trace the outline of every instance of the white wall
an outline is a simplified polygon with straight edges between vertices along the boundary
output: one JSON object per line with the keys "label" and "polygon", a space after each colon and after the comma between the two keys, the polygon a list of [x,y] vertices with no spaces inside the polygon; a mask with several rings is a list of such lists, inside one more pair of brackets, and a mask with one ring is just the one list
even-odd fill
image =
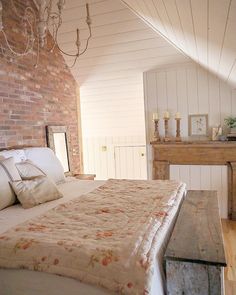
{"label": "white wall", "polygon": [[[124,73],[122,77],[115,78],[111,75],[100,80],[87,83],[82,85],[80,89],[81,99],[81,114],[83,139],[84,173],[95,173],[98,179],[104,179],[117,177],[115,168],[117,159],[116,158],[115,150],[117,146],[132,146],[145,145],[145,133],[144,102],[143,79],[142,73]],[[136,175],[134,170],[130,174]],[[135,160],[140,161],[141,156]],[[98,79],[103,77],[98,75]],[[127,157],[129,151],[127,147]]]}
{"label": "white wall", "polygon": [[[84,173],[96,173],[98,179],[105,179],[111,177],[116,177],[115,170],[116,161],[115,156],[115,146],[136,146],[145,145],[144,93],[143,88],[143,72],[164,64],[188,61],[188,59],[145,24],[121,2],[117,0],[91,0],[90,5],[90,12],[92,20],[92,37],[87,52],[80,57],[78,63],[72,70],[73,75],[80,85],[81,114],[83,139]],[[59,39],[62,48],[74,51],[74,33],[79,23],[83,48],[87,31],[84,23],[85,11],[85,0],[78,1],[72,0],[67,3],[66,8],[63,13],[64,21],[60,30]],[[142,153],[133,153],[138,156],[132,165],[122,168],[121,172],[132,168],[133,177],[138,177],[136,163],[144,163]],[[71,64],[70,58],[66,58],[67,64]],[[129,147],[126,155],[129,159]],[[127,174],[122,173],[125,177]]]}
{"label": "white wall", "polygon": [[[236,115],[236,90],[231,89],[228,85],[199,66],[192,63],[188,64],[162,68],[144,74],[145,101],[146,105],[146,119],[147,143],[152,139],[153,130],[152,113],[158,111],[161,115],[165,110],[169,110],[173,117],[177,110],[182,114],[181,126],[182,137],[188,137],[188,115],[201,113],[209,115],[209,126],[224,125],[224,118],[229,115]],[[225,166],[176,166],[171,166],[171,178],[179,179],[186,182],[189,189],[216,189],[220,198],[221,213],[223,217],[227,217],[227,171]],[[148,146],[148,155],[149,177],[151,174],[151,153],[150,146]],[[170,123],[170,131],[173,136],[175,133],[175,121],[173,118]],[[163,122],[160,123],[160,132],[163,136]]]}

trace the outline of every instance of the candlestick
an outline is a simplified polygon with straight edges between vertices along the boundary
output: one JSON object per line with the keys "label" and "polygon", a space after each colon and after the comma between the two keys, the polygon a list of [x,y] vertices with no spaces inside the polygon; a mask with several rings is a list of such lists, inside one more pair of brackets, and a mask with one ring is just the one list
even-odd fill
{"label": "candlestick", "polygon": [[176,139],[174,139],[178,142],[182,141],[181,137],[180,124],[181,118],[178,118],[177,115],[175,119],[176,121]]}
{"label": "candlestick", "polygon": [[168,134],[168,124],[169,118],[168,117],[164,117],[165,132],[164,142],[165,141],[166,142],[170,141],[170,138]]}
{"label": "candlestick", "polygon": [[154,141],[160,141],[159,128],[159,119],[155,119],[153,120],[154,122],[154,129],[155,127],[154,132]]}

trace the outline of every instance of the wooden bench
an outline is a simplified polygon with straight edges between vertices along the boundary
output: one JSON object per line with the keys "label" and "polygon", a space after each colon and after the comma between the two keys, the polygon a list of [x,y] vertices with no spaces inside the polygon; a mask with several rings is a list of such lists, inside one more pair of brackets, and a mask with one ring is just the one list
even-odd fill
{"label": "wooden bench", "polygon": [[222,235],[222,231],[218,205],[217,194],[215,191],[188,191],[186,198],[183,202],[177,221],[165,253],[165,257],[167,284],[167,294],[174,295],[210,295],[224,294],[223,289],[223,269],[226,265],[225,255]]}

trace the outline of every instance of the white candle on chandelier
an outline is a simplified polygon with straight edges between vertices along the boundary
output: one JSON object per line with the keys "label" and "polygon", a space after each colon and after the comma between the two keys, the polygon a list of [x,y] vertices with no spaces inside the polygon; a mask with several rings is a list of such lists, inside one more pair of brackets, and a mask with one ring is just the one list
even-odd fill
{"label": "white candle on chandelier", "polygon": [[76,43],[78,47],[80,44],[79,33],[79,29],[77,27],[77,38]]}
{"label": "white candle on chandelier", "polygon": [[88,3],[86,3],[87,17],[90,17],[89,8],[89,7]]}

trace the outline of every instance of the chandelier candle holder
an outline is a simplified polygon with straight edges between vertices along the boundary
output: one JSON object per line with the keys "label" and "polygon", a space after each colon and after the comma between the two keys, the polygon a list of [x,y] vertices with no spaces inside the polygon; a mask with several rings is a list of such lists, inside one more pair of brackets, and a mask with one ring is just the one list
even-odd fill
{"label": "chandelier candle holder", "polygon": [[[34,65],[36,67],[38,66],[40,49],[45,49],[49,52],[53,52],[56,47],[62,54],[71,58],[72,60],[71,68],[75,65],[79,57],[87,51],[89,43],[92,36],[91,25],[91,21],[89,9],[89,5],[86,4],[86,22],[88,29],[88,36],[85,42],[84,48],[81,51],[81,44],[80,40],[79,29],[77,28],[75,32],[75,44],[76,52],[73,54],[69,52],[65,52],[58,44],[58,32],[63,23],[62,16],[62,12],[66,4],[66,0],[57,0],[57,11],[52,11],[53,0],[41,0],[37,2],[37,9],[30,6],[26,6],[23,12],[19,12],[15,4],[15,0],[9,0],[12,9],[12,13],[20,19],[25,36],[24,49],[20,51],[10,45],[7,34],[5,30],[3,15],[4,7],[1,0],[0,1],[0,34],[3,35],[5,46],[13,56],[18,57],[25,56],[32,53],[32,52],[36,47],[36,61]],[[54,41],[53,42],[52,46],[48,49],[47,37],[50,33]],[[0,46],[3,50],[3,46],[1,43]],[[22,39],[19,43],[23,43]]]}
{"label": "chandelier candle holder", "polygon": [[176,124],[176,136],[175,140],[176,142],[180,142],[182,141],[181,137],[181,133],[180,126],[181,117],[179,112],[177,112],[175,116]]}
{"label": "chandelier candle holder", "polygon": [[165,133],[164,142],[169,142],[171,140],[169,136],[168,125],[170,117],[170,115],[168,111],[167,110],[164,114],[163,119],[164,119],[164,123]]}
{"label": "chandelier candle holder", "polygon": [[159,127],[159,117],[158,113],[153,113],[154,130],[154,141],[158,142],[159,140],[160,142]]}

